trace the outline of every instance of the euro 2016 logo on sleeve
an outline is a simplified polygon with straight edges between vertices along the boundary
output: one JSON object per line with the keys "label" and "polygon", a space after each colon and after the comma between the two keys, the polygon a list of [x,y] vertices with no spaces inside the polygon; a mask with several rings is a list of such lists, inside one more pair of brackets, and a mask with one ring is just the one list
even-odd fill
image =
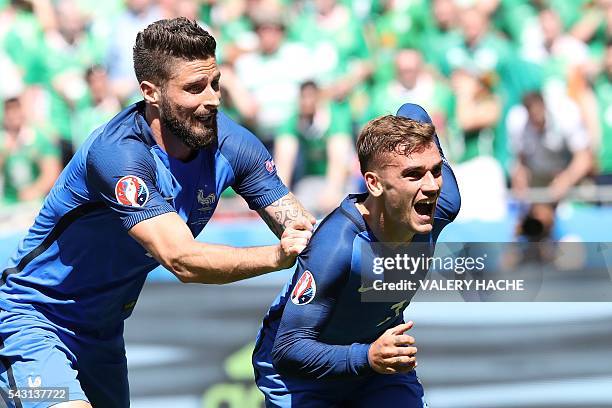
{"label": "euro 2016 logo on sleeve", "polygon": [[314,299],[316,292],[316,284],[313,276],[310,271],[306,270],[297,282],[291,294],[291,300],[293,304],[300,305],[305,305],[309,303]]}
{"label": "euro 2016 logo on sleeve", "polygon": [[265,162],[265,166],[267,171],[271,174],[274,172],[275,168],[275,164],[273,159],[271,159],[266,161]]}
{"label": "euro 2016 logo on sleeve", "polygon": [[144,206],[149,197],[149,192],[147,186],[141,178],[131,175],[120,178],[115,187],[115,194],[116,198],[119,203],[127,206],[140,207]]}

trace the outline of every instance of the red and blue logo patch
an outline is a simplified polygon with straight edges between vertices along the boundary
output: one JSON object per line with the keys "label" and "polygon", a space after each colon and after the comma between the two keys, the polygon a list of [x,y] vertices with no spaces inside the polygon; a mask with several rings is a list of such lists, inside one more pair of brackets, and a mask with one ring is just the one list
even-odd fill
{"label": "red and blue logo patch", "polygon": [[143,207],[149,198],[149,192],[147,186],[141,178],[131,175],[120,178],[115,187],[115,195],[118,202],[123,205],[137,207]]}
{"label": "red and blue logo patch", "polygon": [[293,304],[300,305],[305,305],[309,303],[314,299],[316,292],[316,284],[313,276],[310,271],[306,270],[297,282],[291,294],[291,300]]}

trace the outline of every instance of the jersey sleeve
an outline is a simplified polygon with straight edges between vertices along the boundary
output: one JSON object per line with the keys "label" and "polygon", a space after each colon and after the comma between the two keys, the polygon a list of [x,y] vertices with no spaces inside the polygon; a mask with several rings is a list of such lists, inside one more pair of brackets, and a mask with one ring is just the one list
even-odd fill
{"label": "jersey sleeve", "polygon": [[219,148],[221,153],[229,163],[232,169],[234,177],[232,185],[233,189],[245,199],[251,209],[255,210],[266,207],[289,193],[289,191],[277,175],[276,169],[272,157],[261,142],[248,130],[234,122],[223,113],[219,113],[218,119],[219,133]]}
{"label": "jersey sleeve", "polygon": [[155,161],[142,141],[127,139],[119,143],[113,144],[94,143],[89,150],[86,163],[88,188],[94,199],[98,199],[102,201],[114,212],[119,216],[125,229],[128,230],[141,221],[175,210],[161,195],[156,186],[156,168]]}
{"label": "jersey sleeve", "polygon": [[[299,258],[295,278],[297,278],[287,301],[272,350],[273,364],[279,373],[295,377],[310,378],[339,378],[355,376],[373,372],[369,365],[368,358],[369,344],[354,343],[349,345],[341,345],[327,344],[319,341],[320,334],[332,316],[337,299],[349,275],[353,240],[349,234],[342,233],[339,238],[336,227],[323,224],[313,237],[308,247]],[[338,248],[339,240],[342,247]]]}
{"label": "jersey sleeve", "polygon": [[434,242],[437,242],[437,240],[444,227],[450,223],[455,219],[459,212],[461,204],[461,198],[456,178],[450,165],[446,158],[443,158],[442,174],[443,180],[442,190],[437,203],[434,216],[434,223],[432,231],[432,237]]}
{"label": "jersey sleeve", "polygon": [[436,210],[435,217],[444,219],[450,223],[455,219],[459,212],[461,205],[461,198],[457,181],[451,166],[447,159],[445,157],[436,135],[435,138],[443,161],[442,170],[443,184]]}

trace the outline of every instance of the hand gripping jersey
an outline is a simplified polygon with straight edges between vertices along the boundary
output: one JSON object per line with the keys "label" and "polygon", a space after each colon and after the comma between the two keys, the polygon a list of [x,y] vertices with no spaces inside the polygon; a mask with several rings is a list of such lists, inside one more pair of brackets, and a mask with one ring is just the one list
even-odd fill
{"label": "hand gripping jersey", "polygon": [[[370,406],[392,406],[423,407],[422,390],[414,372],[406,375],[376,375],[368,364],[368,346],[386,330],[403,322],[403,312],[409,302],[390,303],[384,302],[362,302],[361,268],[364,244],[375,243],[376,239],[367,226],[355,203],[368,197],[366,193],[349,196],[319,225],[308,246],[298,259],[296,271],[291,281],[283,289],[268,311],[257,339],[253,359],[258,387],[264,392],[268,407],[281,407]],[[442,229],[456,217],[460,206],[460,198],[455,178],[448,162],[443,160],[443,188],[435,211],[433,231],[429,234],[415,236],[414,242],[435,242]],[[411,105],[406,116],[420,120],[428,120],[414,115],[415,105]],[[372,392],[383,388],[393,390],[384,394]],[[396,398],[404,399],[389,405]]]}

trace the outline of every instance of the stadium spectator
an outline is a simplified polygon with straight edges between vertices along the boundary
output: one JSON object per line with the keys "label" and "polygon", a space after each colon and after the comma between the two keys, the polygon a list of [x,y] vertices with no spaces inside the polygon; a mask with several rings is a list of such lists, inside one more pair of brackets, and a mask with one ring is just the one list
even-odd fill
{"label": "stadium spectator", "polygon": [[124,10],[113,19],[112,24],[113,29],[110,38],[105,63],[108,69],[109,77],[111,80],[113,91],[123,103],[139,99],[138,90],[138,84],[133,75],[133,69],[132,50],[130,41],[126,41],[126,38],[135,38],[136,34],[150,23],[162,18],[161,13],[159,9],[153,0],[125,0],[126,9]]}
{"label": "stadium spectator", "polygon": [[[252,16],[259,43],[257,51],[244,54],[237,59],[235,65],[235,72],[237,77],[247,90],[255,104],[255,109],[244,110],[240,111],[247,124],[251,127],[270,151],[280,126],[288,119],[291,113],[291,109],[298,97],[300,83],[311,76],[312,72],[309,65],[309,58],[307,50],[303,45],[287,41],[285,30],[285,24],[281,9],[275,6],[268,6],[257,10]],[[240,110],[240,104],[234,105]]]}
{"label": "stadium spectator", "polygon": [[579,40],[588,44],[592,55],[597,56],[602,56],[607,43],[612,37],[612,1],[608,0],[595,0],[587,3],[583,13],[574,13],[578,16],[581,16],[580,20],[574,23],[570,30],[571,34]]}
{"label": "stadium spectator", "polygon": [[350,8],[336,0],[313,0],[313,10],[306,10],[292,23],[290,34],[292,38],[306,45],[311,51],[310,62],[314,70],[313,74],[324,91],[338,101],[344,101],[372,74],[373,65],[370,59],[371,55],[360,22],[353,14]]}
{"label": "stadium spectator", "polygon": [[12,96],[21,93],[24,87],[21,74],[18,68],[8,56],[0,49],[0,78],[3,78],[3,82],[0,88],[0,100],[7,99]]}
{"label": "stadium spectator", "polygon": [[376,82],[386,82],[392,80],[394,76],[394,62],[396,50],[406,48],[417,49],[425,39],[424,31],[428,21],[428,2],[421,1],[408,3],[395,0],[381,0],[382,13],[373,19],[373,56],[376,62],[373,78]]}
{"label": "stadium spectator", "polygon": [[585,177],[592,169],[593,160],[588,136],[577,106],[568,98],[552,102],[545,100],[543,95],[537,91],[524,95],[523,104],[513,108],[507,117],[507,124],[516,159],[512,173],[512,189],[519,198],[529,198],[527,194],[530,187],[542,187],[548,190],[547,202],[538,202],[530,207],[517,230],[519,234],[533,240],[541,240],[551,238],[555,209],[558,202],[565,197],[569,190]]}
{"label": "stadium spectator", "polygon": [[45,38],[46,50],[44,54],[46,67],[51,87],[49,115],[50,121],[59,136],[63,162],[65,166],[72,156],[74,149],[72,131],[73,127],[71,123],[77,103],[86,96],[87,86],[85,79],[85,72],[88,67],[103,62],[105,51],[100,41],[86,30],[86,17],[79,8],[76,0],[61,0],[56,6],[57,30],[47,30]]}
{"label": "stadium spectator", "polygon": [[509,108],[519,101],[521,93],[531,84],[525,79],[525,75],[532,73],[524,70],[523,61],[517,58],[511,43],[492,29],[490,16],[480,8],[476,6],[460,9],[459,16],[459,21],[461,36],[452,36],[445,46],[445,52],[440,68],[443,73],[450,76],[455,70],[462,69],[478,77],[485,78],[493,73],[496,78],[490,92],[499,96],[502,112],[498,117],[498,121],[492,125],[495,135],[493,142],[493,154],[503,167],[507,168],[509,152],[505,127],[501,125]]}
{"label": "stadium spectator", "polygon": [[[453,119],[454,131],[449,133],[448,150],[450,158],[459,164],[454,167],[457,179],[461,186],[462,206],[461,219],[495,220],[502,218],[506,212],[506,192],[504,172],[500,164],[494,157],[495,126],[500,119],[502,111],[502,104],[499,97],[493,93],[494,73],[482,75],[459,69],[452,73],[452,85],[456,98]],[[487,200],[482,200],[482,185],[487,185]]]}
{"label": "stadium spectator", "polygon": [[537,62],[541,68],[542,91],[548,100],[564,99],[570,97],[578,104],[586,127],[591,139],[595,138],[598,130],[597,117],[596,113],[589,108],[584,99],[583,95],[587,89],[586,76],[591,74],[595,67],[586,44],[565,32],[560,13],[551,8],[545,8],[539,12],[540,29],[543,35],[542,42],[538,45],[538,41],[530,41],[534,48],[533,56],[537,56],[539,51],[539,58]]}
{"label": "stadium spectator", "polygon": [[[217,57],[223,71],[222,90],[227,114],[255,130],[270,146],[297,102],[299,83],[315,77],[321,92],[345,104],[357,126],[378,114],[388,113],[401,101],[385,95],[403,95],[428,107],[441,136],[450,136],[445,142],[450,157],[461,161],[463,138],[455,114],[456,107],[450,107],[444,125],[436,105],[447,99],[446,85],[417,60],[416,54],[399,50],[419,50],[426,63],[449,79],[455,70],[463,69],[480,78],[494,71],[498,79],[490,91],[501,104],[501,113],[493,128],[493,155],[508,174],[511,166],[506,120],[507,114],[526,92],[541,88],[546,100],[573,98],[579,106],[595,150],[597,139],[604,143],[605,120],[594,101],[588,103],[589,85],[597,86],[599,99],[607,81],[594,62],[602,58],[612,31],[612,1],[608,0],[500,0],[468,1],[444,0],[387,0],[348,2],[344,0],[311,0],[292,2],[277,0],[170,1],[166,0],[0,0],[0,77],[4,78],[0,91],[0,100],[19,94],[28,122],[51,138],[63,141],[64,163],[69,156],[71,143],[81,144],[86,132],[74,133],[89,117],[88,86],[83,79],[87,68],[99,64],[107,67],[112,91],[123,105],[138,93],[131,69],[131,51],[124,38],[163,14],[184,15],[192,19],[204,19],[219,41]],[[263,20],[282,20],[268,25],[265,42],[273,44],[279,32],[283,32],[280,50],[286,45],[303,51],[279,71],[266,77],[282,78],[277,83],[292,83],[281,91],[265,92],[270,87],[246,70],[236,71],[235,63],[243,55],[256,69],[281,59],[278,52],[265,55],[261,47],[262,33],[254,27],[263,14]],[[418,79],[412,88],[410,72],[418,64],[421,75],[435,79],[435,97],[419,99],[426,81]],[[608,152],[602,143],[603,151],[597,150],[603,173]]]}
{"label": "stadium spectator", "polygon": [[71,108],[75,106],[76,102],[86,94],[85,70],[93,65],[102,63],[104,56],[104,49],[86,29],[87,18],[80,9],[76,0],[61,0],[56,7],[56,13],[58,25],[57,30],[51,30],[46,33],[46,65],[49,72],[49,77],[54,90]]}
{"label": "stadium spectator", "polygon": [[588,47],[582,42],[565,32],[563,26],[561,18],[556,10],[545,8],[539,12],[538,18],[540,35],[536,36],[526,43],[522,53],[528,61],[538,64],[541,72],[541,86],[548,99],[564,98],[568,96],[575,97],[576,90],[574,89],[576,81],[580,81],[589,66],[590,60]]}
{"label": "stadium spectator", "polygon": [[288,4],[275,0],[226,0],[224,1],[214,1],[210,13],[212,18],[215,23],[212,27],[217,29],[220,47],[218,57],[220,61],[226,64],[233,65],[237,58],[244,53],[257,51],[259,41],[255,31],[254,22],[261,9],[275,9],[284,6],[283,13],[285,18]]}
{"label": "stadium spectator", "polygon": [[597,154],[597,176],[596,180],[601,184],[612,185],[612,40],[608,40],[602,62],[601,72],[594,78],[593,83],[592,92],[587,88],[590,104],[585,108],[596,113],[597,117],[597,127],[594,150]]}
{"label": "stadium spectator", "polygon": [[200,2],[196,0],[157,0],[157,4],[159,8],[162,18],[166,19],[178,17],[184,17],[197,22],[204,27],[209,28],[206,24],[200,21]]}
{"label": "stadium spectator", "polygon": [[295,185],[294,192],[306,208],[318,215],[324,215],[337,206],[351,187],[346,184],[352,152],[351,117],[346,105],[336,103],[325,98],[316,83],[308,81],[301,85],[298,108],[281,128],[275,142],[274,158],[279,176],[287,186]]}
{"label": "stadium spectator", "polygon": [[434,31],[439,34],[451,33],[453,31],[457,28],[458,20],[458,8],[456,2],[453,0],[433,0],[431,7],[432,16],[431,25]]}
{"label": "stadium spectator", "polygon": [[471,7],[460,10],[459,15],[459,23],[461,35],[452,37],[445,46],[444,55],[440,68],[442,72],[448,75],[457,69],[465,69],[478,74],[494,71],[499,71],[500,67],[507,63],[512,56],[512,49],[507,40],[491,30],[490,18],[483,11],[476,7]]}
{"label": "stadium spectator", "polygon": [[106,70],[98,64],[89,68],[84,75],[87,85],[87,93],[77,104],[75,109],[73,123],[72,140],[75,149],[81,146],[90,133],[103,123],[107,121],[121,110],[121,104],[117,97],[113,94],[107,74]]}
{"label": "stadium spectator", "polygon": [[459,35],[458,28],[458,20],[459,10],[454,0],[433,0],[431,4],[431,16],[428,20],[425,33],[422,41],[419,45],[427,62],[434,65],[439,69],[444,65],[443,61],[445,57],[446,50],[450,44],[450,42],[454,42]]}
{"label": "stadium spectator", "polygon": [[2,178],[2,202],[11,203],[41,199],[48,193],[60,172],[61,168],[58,149],[44,134],[27,123],[22,104],[18,96],[4,100],[2,128],[0,132],[0,166]]}
{"label": "stadium spectator", "polygon": [[23,75],[23,80],[27,85],[34,84],[43,84],[46,80],[46,72],[44,64],[44,47],[40,47],[44,42],[44,32],[48,29],[55,27],[54,13],[49,0],[42,0],[38,2],[32,2],[25,0],[15,0],[10,2],[2,14],[2,19],[4,24],[0,24],[0,38],[5,52],[20,69]]}
{"label": "stadium spectator", "polygon": [[497,4],[492,13],[492,22],[497,29],[506,36],[519,48],[526,43],[541,36],[538,26],[538,8],[542,7],[542,2],[538,0],[534,1],[530,0],[502,0],[504,1],[494,0]]}
{"label": "stadium spectator", "polygon": [[[173,0],[156,0],[157,5],[159,9],[159,13],[163,19],[168,19],[178,17],[177,12],[177,2]],[[197,20],[197,18],[193,20]]]}
{"label": "stadium spectator", "polygon": [[578,0],[574,1],[560,0],[492,0],[498,4],[492,15],[495,25],[499,30],[505,34],[519,47],[525,45],[529,46],[529,41],[540,42],[542,36],[538,15],[541,10],[553,9],[560,18],[562,26],[565,30],[573,26],[596,1],[588,0]]}
{"label": "stadium spectator", "polygon": [[493,155],[494,128],[500,117],[502,106],[499,97],[493,93],[493,84],[496,79],[493,72],[483,75],[474,74],[460,69],[453,72],[452,77],[452,85],[456,97],[455,114],[456,123],[459,131],[457,144],[460,144],[459,152],[455,152],[457,162],[464,162],[480,156]]}
{"label": "stadium spectator", "polygon": [[199,25],[205,26],[205,23],[200,20],[200,9],[199,11],[200,2],[195,0],[179,0],[173,1],[174,7],[174,13],[173,17],[184,17],[194,21],[198,21]]}
{"label": "stadium spectator", "polygon": [[560,16],[554,9],[547,8],[540,11],[538,15],[538,35],[531,38],[527,43],[523,44],[523,55],[526,59],[541,64],[546,62],[550,59],[559,59],[561,64],[580,64],[586,62],[588,55],[588,48],[583,42],[565,32]]}
{"label": "stadium spectator", "polygon": [[25,122],[32,125],[37,129],[44,129],[45,134],[55,139],[57,132],[52,128],[51,95],[49,81],[49,75],[46,58],[46,33],[57,30],[56,14],[49,0],[32,1],[24,0],[13,0],[6,3],[5,8],[0,7],[0,56],[2,79],[1,93],[4,98],[11,98],[18,95],[25,117]]}
{"label": "stadium spectator", "polygon": [[447,135],[447,127],[449,116],[453,116],[453,97],[452,90],[443,77],[429,67],[424,66],[422,55],[415,49],[402,49],[395,54],[394,69],[394,76],[388,81],[377,81],[371,92],[371,99],[367,117],[368,120],[394,111],[396,107],[407,101],[421,105],[430,113],[439,136],[444,139]]}

